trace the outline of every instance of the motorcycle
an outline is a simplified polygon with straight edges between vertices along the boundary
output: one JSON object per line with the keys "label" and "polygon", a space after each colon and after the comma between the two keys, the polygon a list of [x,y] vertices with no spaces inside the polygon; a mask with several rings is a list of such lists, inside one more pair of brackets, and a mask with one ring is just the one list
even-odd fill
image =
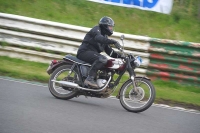
{"label": "motorcycle", "polygon": [[123,46],[120,50],[123,56],[122,58],[108,59],[107,63],[102,69],[97,72],[97,76],[95,78],[96,82],[99,87],[98,89],[94,89],[84,84],[84,80],[86,79],[89,69],[91,65],[71,55],[66,55],[63,59],[58,61],[53,59],[47,70],[47,74],[51,75],[49,81],[48,86],[51,93],[54,97],[61,99],[69,99],[83,95],[87,97],[107,98],[112,95],[112,93],[116,91],[117,86],[122,78],[122,76],[126,76],[127,71],[129,75],[129,79],[125,82],[123,84],[119,90],[116,98],[118,98],[120,102],[124,109],[131,112],[135,112],[135,113],[144,111],[150,107],[154,101],[156,92],[154,87],[149,78],[141,76],[136,76],[135,69],[141,65],[142,59],[138,56],[134,56],[131,54],[124,54],[124,45],[123,41],[125,36],[123,34],[120,39],[121,39]]}

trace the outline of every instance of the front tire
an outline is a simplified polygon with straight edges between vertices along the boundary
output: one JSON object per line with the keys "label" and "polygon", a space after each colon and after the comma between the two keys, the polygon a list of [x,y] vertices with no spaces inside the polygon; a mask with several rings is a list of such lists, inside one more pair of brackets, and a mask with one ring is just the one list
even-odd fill
{"label": "front tire", "polygon": [[62,99],[66,99],[64,100],[70,99],[76,96],[77,95],[77,91],[72,88],[66,87],[63,86],[57,83],[52,81],[53,80],[59,81],[63,81],[64,79],[64,81],[77,82],[78,78],[78,74],[74,71],[73,70],[69,77],[66,76],[68,75],[70,70],[71,70],[71,65],[64,65],[59,67],[52,73],[52,74],[49,80],[49,89],[52,95],[57,98]]}
{"label": "front tire", "polygon": [[131,112],[135,112],[135,113],[144,111],[150,107],[153,104],[155,97],[156,94],[155,89],[150,80],[149,80],[145,78],[140,77],[136,77],[135,79],[136,85],[138,92],[138,94],[135,94],[133,91],[132,79],[131,81],[130,79],[124,83],[120,90],[120,102],[123,107],[127,110]]}

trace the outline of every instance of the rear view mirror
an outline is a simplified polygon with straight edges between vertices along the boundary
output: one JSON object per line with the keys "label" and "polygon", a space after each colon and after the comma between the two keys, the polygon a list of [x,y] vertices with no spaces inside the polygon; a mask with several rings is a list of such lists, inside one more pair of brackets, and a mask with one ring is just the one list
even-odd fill
{"label": "rear view mirror", "polygon": [[122,40],[124,40],[125,36],[122,34],[120,38]]}

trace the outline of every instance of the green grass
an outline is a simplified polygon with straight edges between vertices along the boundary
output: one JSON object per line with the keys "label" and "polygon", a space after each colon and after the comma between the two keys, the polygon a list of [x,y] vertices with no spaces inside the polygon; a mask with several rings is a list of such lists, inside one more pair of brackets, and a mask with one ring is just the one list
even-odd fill
{"label": "green grass", "polygon": [[157,94],[156,98],[159,99],[163,99],[175,101],[180,102],[192,104],[200,105],[200,87],[188,85],[182,85],[174,83],[175,82],[154,81],[153,84],[154,84],[156,88]]}
{"label": "green grass", "polygon": [[92,27],[98,23],[99,19],[103,16],[109,16],[114,19],[116,24],[115,31],[119,32],[132,34],[152,37],[157,38],[171,39],[194,42],[200,42],[200,18],[196,16],[200,13],[198,5],[199,1],[195,0],[184,0],[182,5],[179,0],[174,0],[174,4],[173,9],[170,15],[147,11],[145,11],[133,8],[128,8],[109,5],[102,4],[91,2],[84,0],[0,0],[0,12],[14,14],[36,18],[53,21],[70,24],[82,26],[87,27]]}
{"label": "green grass", "polygon": [[0,68],[0,75],[4,76],[8,76],[16,78],[24,79],[28,80],[33,81],[47,82],[49,77],[47,73],[45,73],[45,72],[47,68],[48,64],[34,62],[26,61],[19,59],[11,58],[3,56],[0,56],[1,63]]}
{"label": "green grass", "polygon": [[[50,76],[46,73],[46,70],[49,64],[36,62],[26,61],[19,59],[11,58],[3,56],[0,56],[1,63],[0,68],[0,75],[2,76],[6,76],[33,81],[38,81],[44,83],[48,83],[48,80]],[[168,104],[172,103],[183,103],[186,105],[192,105],[200,107],[200,87],[194,86],[184,86],[173,82],[169,82],[158,80],[154,81],[153,82],[153,83],[156,89],[156,102],[163,101],[163,100],[168,101],[172,101]],[[118,86],[118,88],[126,81],[127,77],[128,76],[124,76],[122,80]],[[115,95],[117,94],[117,90],[114,94]]]}

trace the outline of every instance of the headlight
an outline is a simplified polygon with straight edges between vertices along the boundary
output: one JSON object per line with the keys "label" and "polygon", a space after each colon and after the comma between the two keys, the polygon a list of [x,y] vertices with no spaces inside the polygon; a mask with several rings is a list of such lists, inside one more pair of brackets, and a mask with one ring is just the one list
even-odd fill
{"label": "headlight", "polygon": [[134,62],[135,67],[139,67],[141,65],[142,61],[141,57],[140,56],[136,56]]}

